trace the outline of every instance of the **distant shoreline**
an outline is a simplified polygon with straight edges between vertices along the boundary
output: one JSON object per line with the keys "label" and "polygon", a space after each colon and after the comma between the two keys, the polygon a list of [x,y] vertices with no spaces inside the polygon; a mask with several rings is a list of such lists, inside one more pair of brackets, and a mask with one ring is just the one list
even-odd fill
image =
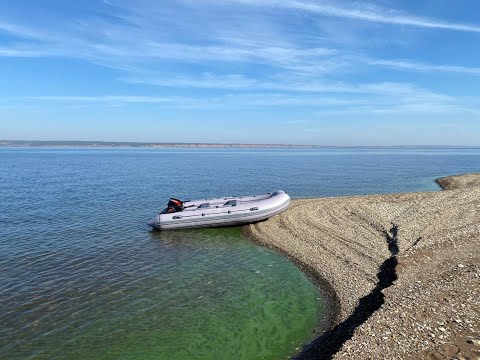
{"label": "distant shoreline", "polygon": [[30,141],[17,140],[13,141],[4,140],[0,140],[0,147],[13,147],[17,148],[24,147],[48,147],[53,148],[58,147],[85,148],[149,148],[153,149],[174,148],[242,148],[247,149],[270,148],[276,148],[309,149],[314,146],[306,145],[272,144],[228,144],[206,143],[155,143],[133,142],[114,142],[92,141],[38,141],[34,140]]}
{"label": "distant shoreline", "polygon": [[356,145],[345,146],[319,145],[278,144],[257,144],[201,143],[166,143],[144,142],[119,142],[97,141],[54,141],[32,140],[0,140],[0,147],[19,148],[45,147],[50,148],[68,147],[69,148],[140,148],[160,149],[171,148],[201,149],[205,148],[222,149],[479,149],[480,146],[454,145],[403,145],[381,146],[377,145],[367,146]]}

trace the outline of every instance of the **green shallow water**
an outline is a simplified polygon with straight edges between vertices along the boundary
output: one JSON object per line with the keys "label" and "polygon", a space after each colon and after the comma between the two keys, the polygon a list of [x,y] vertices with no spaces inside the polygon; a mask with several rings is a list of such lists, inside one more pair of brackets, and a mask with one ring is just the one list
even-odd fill
{"label": "green shallow water", "polygon": [[120,249],[115,256],[94,254],[88,260],[78,253],[72,265],[63,270],[69,278],[80,275],[76,262],[96,273],[91,279],[75,280],[61,290],[55,289],[57,281],[47,282],[29,298],[9,298],[18,305],[12,306],[2,318],[6,325],[2,332],[0,353],[9,359],[267,359],[281,359],[295,353],[296,348],[310,339],[323,310],[323,300],[315,286],[291,263],[273,252],[249,243],[238,228],[185,231],[148,233],[148,251],[142,251],[142,258],[135,254],[135,263],[128,259],[129,255]]}
{"label": "green shallow water", "polygon": [[[118,327],[122,329],[120,333],[114,332],[106,339],[111,345],[98,353],[99,343],[88,349],[83,341],[74,348],[81,347],[83,356],[91,354],[105,358],[144,359],[279,359],[295,352],[295,347],[309,339],[308,333],[312,333],[322,309],[323,303],[315,287],[294,265],[268,250],[255,247],[244,240],[239,229],[201,230],[195,233],[196,243],[177,241],[178,232],[168,234],[172,238],[164,244],[164,234],[152,233],[152,240],[158,242],[158,246],[175,247],[191,247],[192,251],[204,253],[191,261],[179,258],[176,265],[181,277],[174,282],[165,283],[161,276],[153,281],[140,303],[126,304],[125,315]],[[85,336],[94,339],[105,331],[92,328]],[[117,325],[105,323],[105,328],[114,329]],[[188,232],[183,232],[182,236],[189,238]]]}

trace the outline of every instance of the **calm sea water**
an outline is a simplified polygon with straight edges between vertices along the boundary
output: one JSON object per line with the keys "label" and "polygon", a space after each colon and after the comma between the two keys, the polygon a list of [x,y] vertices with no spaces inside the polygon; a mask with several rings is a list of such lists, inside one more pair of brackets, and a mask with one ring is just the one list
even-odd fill
{"label": "calm sea water", "polygon": [[480,171],[480,149],[437,149],[419,150],[403,149],[234,150],[69,149],[2,149],[0,156],[0,359],[281,359],[293,354],[296,348],[312,338],[312,333],[323,314],[322,296],[310,281],[292,264],[276,254],[247,242],[237,228],[151,233],[145,222],[173,195],[189,199],[240,194],[252,194],[284,189],[293,197],[310,197],[425,190],[432,191],[439,189],[433,179],[451,174]]}

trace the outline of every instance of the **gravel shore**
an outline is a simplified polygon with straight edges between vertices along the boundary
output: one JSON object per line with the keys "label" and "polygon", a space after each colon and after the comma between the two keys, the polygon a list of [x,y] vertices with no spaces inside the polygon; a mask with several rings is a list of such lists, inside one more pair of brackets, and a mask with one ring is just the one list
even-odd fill
{"label": "gravel shore", "polygon": [[444,190],[436,192],[360,196],[294,200],[287,211],[267,221],[246,227],[245,232],[252,240],[278,251],[290,258],[318,282],[328,295],[327,301],[332,311],[326,321],[327,330],[303,349],[297,358],[305,359],[480,359],[480,174],[449,177],[436,180]]}

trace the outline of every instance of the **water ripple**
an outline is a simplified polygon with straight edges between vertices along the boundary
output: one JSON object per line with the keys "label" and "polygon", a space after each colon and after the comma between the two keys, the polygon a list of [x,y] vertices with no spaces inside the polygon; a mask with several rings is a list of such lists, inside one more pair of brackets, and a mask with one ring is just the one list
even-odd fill
{"label": "water ripple", "polygon": [[307,197],[426,190],[436,190],[434,178],[455,173],[478,172],[479,149],[447,150],[350,149],[299,151],[261,151],[217,150],[213,151],[130,149],[103,150],[87,149],[0,149],[0,342],[0,359],[139,359],[248,359],[255,358],[276,359],[291,355],[300,344],[308,340],[322,309],[322,302],[316,289],[292,264],[277,255],[246,242],[238,229],[184,231],[161,233],[149,232],[145,223],[170,195],[186,198],[214,197],[220,194],[251,194],[283,188],[294,197]]}

